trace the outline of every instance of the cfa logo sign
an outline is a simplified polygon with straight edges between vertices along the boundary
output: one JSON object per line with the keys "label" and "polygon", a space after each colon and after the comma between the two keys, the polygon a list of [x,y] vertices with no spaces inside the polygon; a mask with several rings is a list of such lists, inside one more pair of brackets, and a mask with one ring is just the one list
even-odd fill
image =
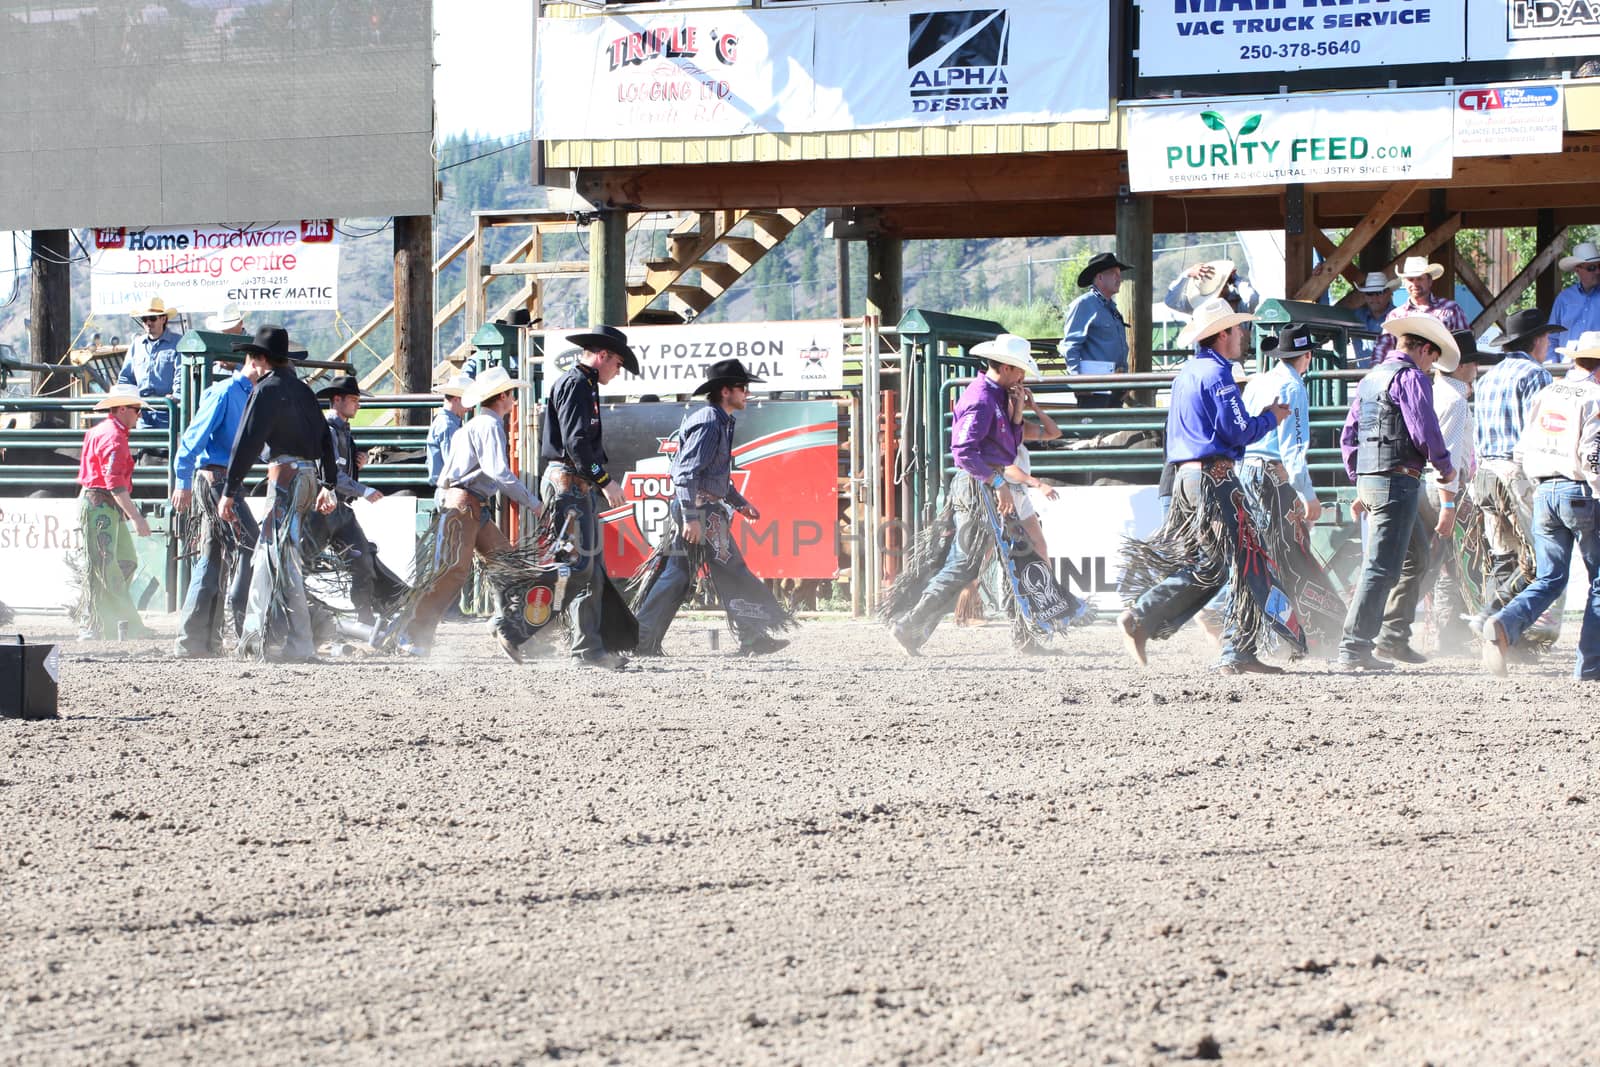
{"label": "cfa logo sign", "polygon": [[1009,48],[1008,13],[1003,9],[918,12],[909,16],[908,55],[909,93],[914,113],[1005,110],[1008,103],[1007,65]]}
{"label": "cfa logo sign", "polygon": [[1557,107],[1560,101],[1558,90],[1552,85],[1526,88],[1516,87],[1489,88],[1465,90],[1458,94],[1458,108],[1464,111],[1479,113],[1501,110],[1534,110]]}

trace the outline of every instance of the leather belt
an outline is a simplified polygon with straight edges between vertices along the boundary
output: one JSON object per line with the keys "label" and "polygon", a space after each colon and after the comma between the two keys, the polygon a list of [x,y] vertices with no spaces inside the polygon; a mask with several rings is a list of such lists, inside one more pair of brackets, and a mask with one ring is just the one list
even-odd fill
{"label": "leather belt", "polygon": [[547,476],[558,492],[569,492],[587,489],[587,483],[577,474],[552,470],[547,472]]}
{"label": "leather belt", "polygon": [[1407,476],[1416,479],[1420,479],[1423,473],[1419,470],[1403,466],[1396,466],[1382,473],[1401,475]]}
{"label": "leather belt", "polygon": [[99,487],[83,487],[82,494],[84,498],[96,504],[114,504],[116,500],[114,491]]}
{"label": "leather belt", "polygon": [[309,461],[294,459],[283,459],[269,463],[267,470],[268,479],[275,484],[291,483],[301,468],[309,465]]}
{"label": "leather belt", "polygon": [[468,507],[473,508],[480,508],[488,503],[488,499],[465,487],[451,487],[443,491],[443,503],[445,507],[452,508]]}

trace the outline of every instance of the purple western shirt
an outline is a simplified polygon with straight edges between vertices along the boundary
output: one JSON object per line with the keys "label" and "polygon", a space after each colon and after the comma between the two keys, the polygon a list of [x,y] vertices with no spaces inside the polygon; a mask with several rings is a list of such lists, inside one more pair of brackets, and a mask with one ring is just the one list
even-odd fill
{"label": "purple western shirt", "polygon": [[1010,420],[1006,391],[985,373],[969,384],[955,405],[951,449],[957,467],[977,478],[986,480],[992,477],[996,468],[1014,464],[1022,435],[1022,426]]}
{"label": "purple western shirt", "polygon": [[[1380,363],[1399,362],[1411,369],[1397,374],[1390,384],[1390,396],[1398,404],[1407,429],[1415,443],[1444,481],[1448,481],[1453,471],[1450,454],[1444,442],[1433,403],[1432,382],[1403,351],[1394,350]],[[1359,442],[1360,400],[1358,391],[1352,391],[1352,402],[1343,428],[1341,447],[1345,468],[1352,483],[1357,479],[1356,462]]]}

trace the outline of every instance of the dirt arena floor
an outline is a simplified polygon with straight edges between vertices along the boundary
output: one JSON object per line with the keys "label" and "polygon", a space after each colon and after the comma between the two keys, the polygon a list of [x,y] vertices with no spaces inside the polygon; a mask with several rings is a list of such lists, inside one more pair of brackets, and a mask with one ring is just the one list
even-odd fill
{"label": "dirt arena floor", "polygon": [[[814,621],[784,654],[751,662],[712,652],[703,620],[674,630],[667,660],[620,676],[502,659],[478,625],[451,624],[429,663],[345,656],[302,668],[170,660],[166,642],[66,646],[60,722],[0,722],[0,897],[0,1062],[29,1064],[227,1062],[851,1064],[914,1063],[1160,1064],[1211,1058],[1250,1063],[1594,1063],[1600,1056],[1600,793],[1594,690],[1570,682],[1571,637],[1552,662],[1495,684],[1470,659],[1443,660],[1382,678],[1340,676],[1317,661],[1282,679],[1213,677],[1198,634],[1155,646],[1147,673],[1128,668],[1109,625],[1075,634],[1070,657],[1012,660],[1004,630],[941,628],[921,660],[909,660],[873,625]],[[61,620],[23,619],[39,640]]]}

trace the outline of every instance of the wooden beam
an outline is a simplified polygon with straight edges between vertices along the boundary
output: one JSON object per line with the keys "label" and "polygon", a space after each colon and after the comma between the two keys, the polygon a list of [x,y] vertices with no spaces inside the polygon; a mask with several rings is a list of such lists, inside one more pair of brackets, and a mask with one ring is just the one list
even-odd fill
{"label": "wooden beam", "polygon": [[[1320,228],[1313,233],[1313,246],[1317,253],[1324,257],[1323,262],[1327,263],[1330,257],[1336,253],[1337,249],[1332,240],[1325,231]],[[1348,265],[1339,273],[1353,286],[1357,285],[1363,280],[1364,276],[1358,269],[1353,266]]]}
{"label": "wooden beam", "polygon": [[1494,300],[1490,302],[1473,322],[1472,327],[1474,334],[1478,333],[1488,324],[1499,320],[1509,307],[1538,275],[1549,268],[1564,252],[1567,231],[1563,228],[1551,242],[1541,249],[1523,269]]}
{"label": "wooden beam", "polygon": [[586,260],[579,261],[532,261],[495,263],[488,266],[488,273],[492,276],[555,276],[588,273],[590,263]]}
{"label": "wooden beam", "polygon": [[1493,301],[1493,295],[1473,264],[1470,256],[1458,255],[1456,262],[1457,272],[1459,281],[1466,286],[1482,307],[1489,307]]}
{"label": "wooden beam", "polygon": [[1392,277],[1394,272],[1408,256],[1418,256],[1427,257],[1447,242],[1453,241],[1462,224],[1462,217],[1458,214],[1452,216],[1424,234],[1393,258],[1387,266]]}
{"label": "wooden beam", "polygon": [[1315,194],[1302,185],[1292,185],[1286,188],[1284,203],[1285,235],[1285,292],[1297,292],[1308,283],[1313,269],[1314,234],[1317,228]]}
{"label": "wooden beam", "polygon": [[1392,186],[1378,197],[1362,219],[1331,254],[1324,253],[1324,258],[1305,282],[1294,291],[1294,300],[1315,301],[1326,292],[1333,279],[1343,273],[1377,232],[1386,225],[1396,210],[1418,186],[1419,182],[1402,182]]}

